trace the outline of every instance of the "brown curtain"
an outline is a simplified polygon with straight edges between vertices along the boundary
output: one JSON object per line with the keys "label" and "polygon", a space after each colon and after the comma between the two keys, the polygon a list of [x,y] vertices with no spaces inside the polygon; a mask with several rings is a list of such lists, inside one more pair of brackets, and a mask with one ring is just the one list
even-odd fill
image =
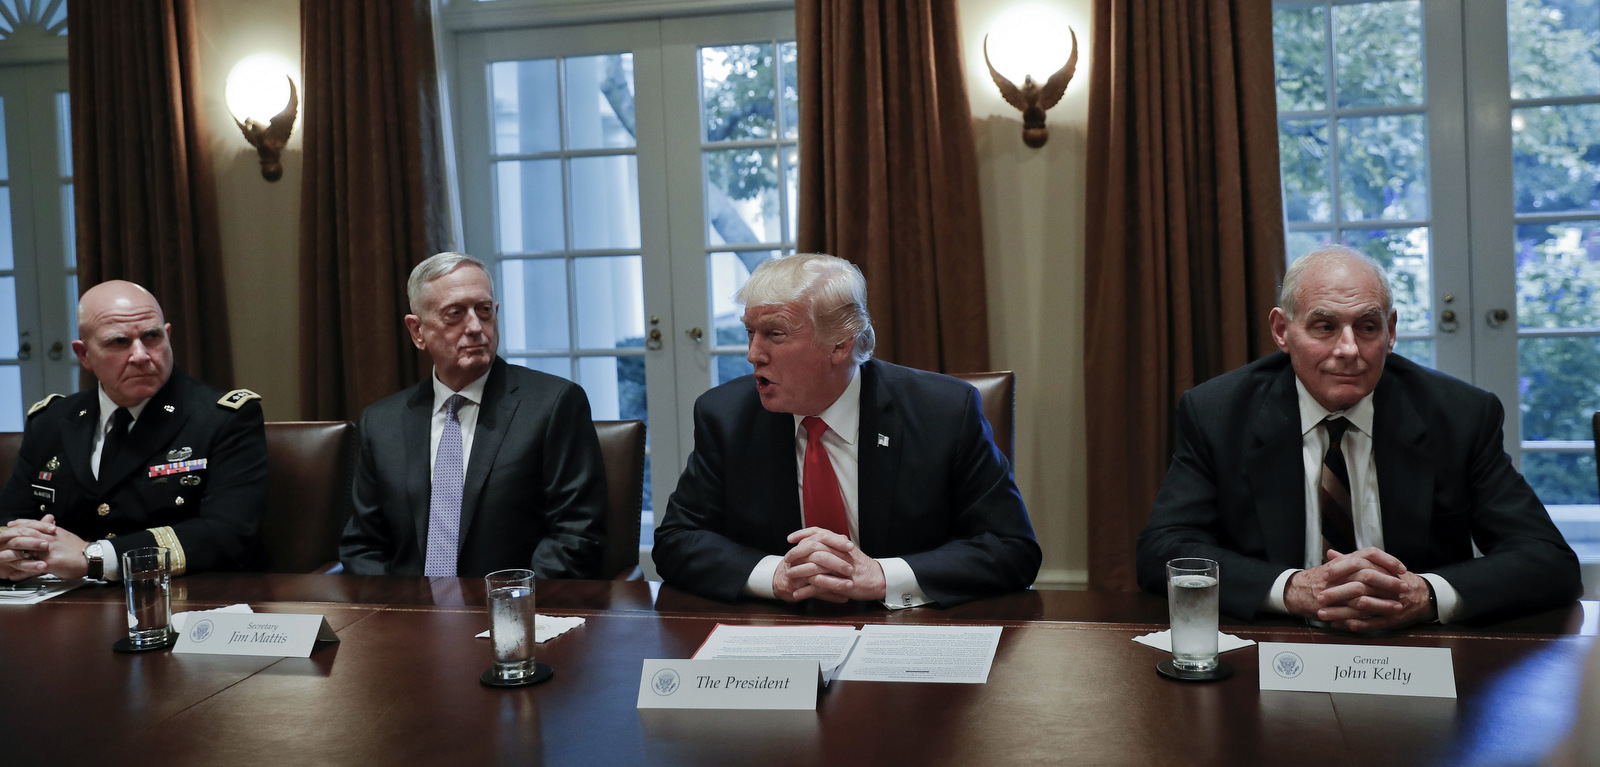
{"label": "brown curtain", "polygon": [[119,0],[115,2],[72,2],[67,9],[76,246],[80,292],[105,280],[122,279],[142,284],[158,298],[171,325],[175,365],[219,388],[231,388],[233,375],[216,208],[215,184],[198,104],[200,95],[193,0]]}
{"label": "brown curtain", "polygon": [[1085,322],[1089,453],[1089,577],[1093,588],[1135,590],[1134,546],[1164,476],[1172,448],[1171,414],[1180,395],[1196,384],[1274,350],[1266,321],[1284,263],[1278,164],[1270,3],[1253,0],[1097,0],[1090,98]]}
{"label": "brown curtain", "polygon": [[354,418],[369,404],[420,380],[423,369],[401,321],[407,310],[405,282],[413,265],[447,247],[448,226],[433,37],[428,0],[302,0],[304,171],[300,228],[301,368],[303,415],[313,419]]}
{"label": "brown curtain", "polygon": [[796,3],[800,97],[798,250],[830,253],[858,264],[867,280],[880,357],[917,368],[956,372],[987,371],[989,362],[984,263],[972,118],[965,90],[956,0],[800,0]]}

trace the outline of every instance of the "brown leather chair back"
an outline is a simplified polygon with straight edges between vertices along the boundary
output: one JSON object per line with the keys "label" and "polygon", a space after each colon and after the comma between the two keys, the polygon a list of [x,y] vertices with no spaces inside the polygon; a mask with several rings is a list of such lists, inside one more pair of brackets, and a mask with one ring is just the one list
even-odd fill
{"label": "brown leather chair back", "polygon": [[1015,463],[1014,446],[1015,374],[1010,371],[959,374],[953,376],[971,384],[979,390],[984,415],[991,425],[995,442],[1009,461]]}
{"label": "brown leather chair back", "polygon": [[265,567],[269,572],[310,573],[337,561],[339,540],[349,515],[351,487],[357,442],[357,426],[347,421],[267,422],[265,429],[269,473],[268,508],[261,524],[260,536],[265,557]]}
{"label": "brown leather chair back", "polygon": [[[0,487],[8,480],[20,451],[23,437],[23,432],[0,432]],[[1597,424],[1600,424],[1600,414],[1597,414]]]}
{"label": "brown leather chair back", "polygon": [[640,566],[639,546],[646,436],[645,423],[639,420],[594,421],[607,477],[606,536],[603,548],[600,578],[607,579],[630,577]]}

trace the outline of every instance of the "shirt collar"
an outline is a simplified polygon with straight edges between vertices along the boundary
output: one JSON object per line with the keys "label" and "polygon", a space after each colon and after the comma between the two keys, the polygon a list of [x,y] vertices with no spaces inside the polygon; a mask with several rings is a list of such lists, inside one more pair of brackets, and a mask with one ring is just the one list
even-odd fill
{"label": "shirt collar", "polygon": [[[98,433],[103,435],[115,411],[119,406],[113,402],[105,392],[103,385],[97,384],[97,389],[99,405]],[[150,398],[144,400],[127,408],[133,421],[137,421]]]}
{"label": "shirt collar", "polygon": [[458,391],[453,391],[440,381],[435,373],[430,375],[434,393],[434,413],[442,410],[450,396],[459,394],[475,405],[481,405],[486,384],[486,380],[492,370],[492,366],[490,371],[486,371],[483,375],[474,380]]}
{"label": "shirt collar", "polygon": [[[848,444],[854,445],[858,437],[860,413],[860,396],[862,373],[858,365],[846,388],[841,395],[818,416],[837,434]],[[794,415],[794,421],[798,432],[804,416]]]}
{"label": "shirt collar", "polygon": [[1359,432],[1370,437],[1373,433],[1372,429],[1374,417],[1373,394],[1370,393],[1353,406],[1342,411],[1328,411],[1311,395],[1299,378],[1295,377],[1300,417],[1300,429],[1302,436],[1331,416],[1343,417]]}

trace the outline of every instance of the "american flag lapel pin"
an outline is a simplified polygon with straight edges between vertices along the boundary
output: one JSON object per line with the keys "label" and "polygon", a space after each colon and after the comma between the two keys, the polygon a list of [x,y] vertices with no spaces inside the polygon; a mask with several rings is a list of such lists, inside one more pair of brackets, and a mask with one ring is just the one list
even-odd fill
{"label": "american flag lapel pin", "polygon": [[883,447],[887,447],[889,444],[889,437],[883,434],[879,434],[877,438],[877,442],[878,446]]}

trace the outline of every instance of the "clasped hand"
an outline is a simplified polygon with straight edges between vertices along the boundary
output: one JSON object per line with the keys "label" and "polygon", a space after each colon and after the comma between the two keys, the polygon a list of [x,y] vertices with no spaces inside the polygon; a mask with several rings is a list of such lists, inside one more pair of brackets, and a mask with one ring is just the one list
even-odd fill
{"label": "clasped hand", "polygon": [[48,573],[64,578],[82,577],[87,572],[87,564],[83,557],[84,541],[70,532],[57,526],[52,515],[46,515],[40,520],[21,519],[10,521],[0,533],[0,576],[13,582]]}
{"label": "clasped hand", "polygon": [[1354,632],[1362,632],[1397,628],[1432,619],[1428,584],[1422,577],[1410,571],[1396,558],[1380,549],[1370,547],[1348,554],[1329,549],[1325,554],[1325,563],[1293,574],[1285,588],[1284,599],[1286,608],[1294,614],[1327,622],[1338,628]]}
{"label": "clasped hand", "polygon": [[848,537],[823,528],[808,527],[790,534],[787,539],[794,546],[783,558],[773,576],[774,595],[785,601],[796,602],[811,598],[838,603],[854,600],[882,600],[886,592],[885,578],[881,565],[863,553]]}

